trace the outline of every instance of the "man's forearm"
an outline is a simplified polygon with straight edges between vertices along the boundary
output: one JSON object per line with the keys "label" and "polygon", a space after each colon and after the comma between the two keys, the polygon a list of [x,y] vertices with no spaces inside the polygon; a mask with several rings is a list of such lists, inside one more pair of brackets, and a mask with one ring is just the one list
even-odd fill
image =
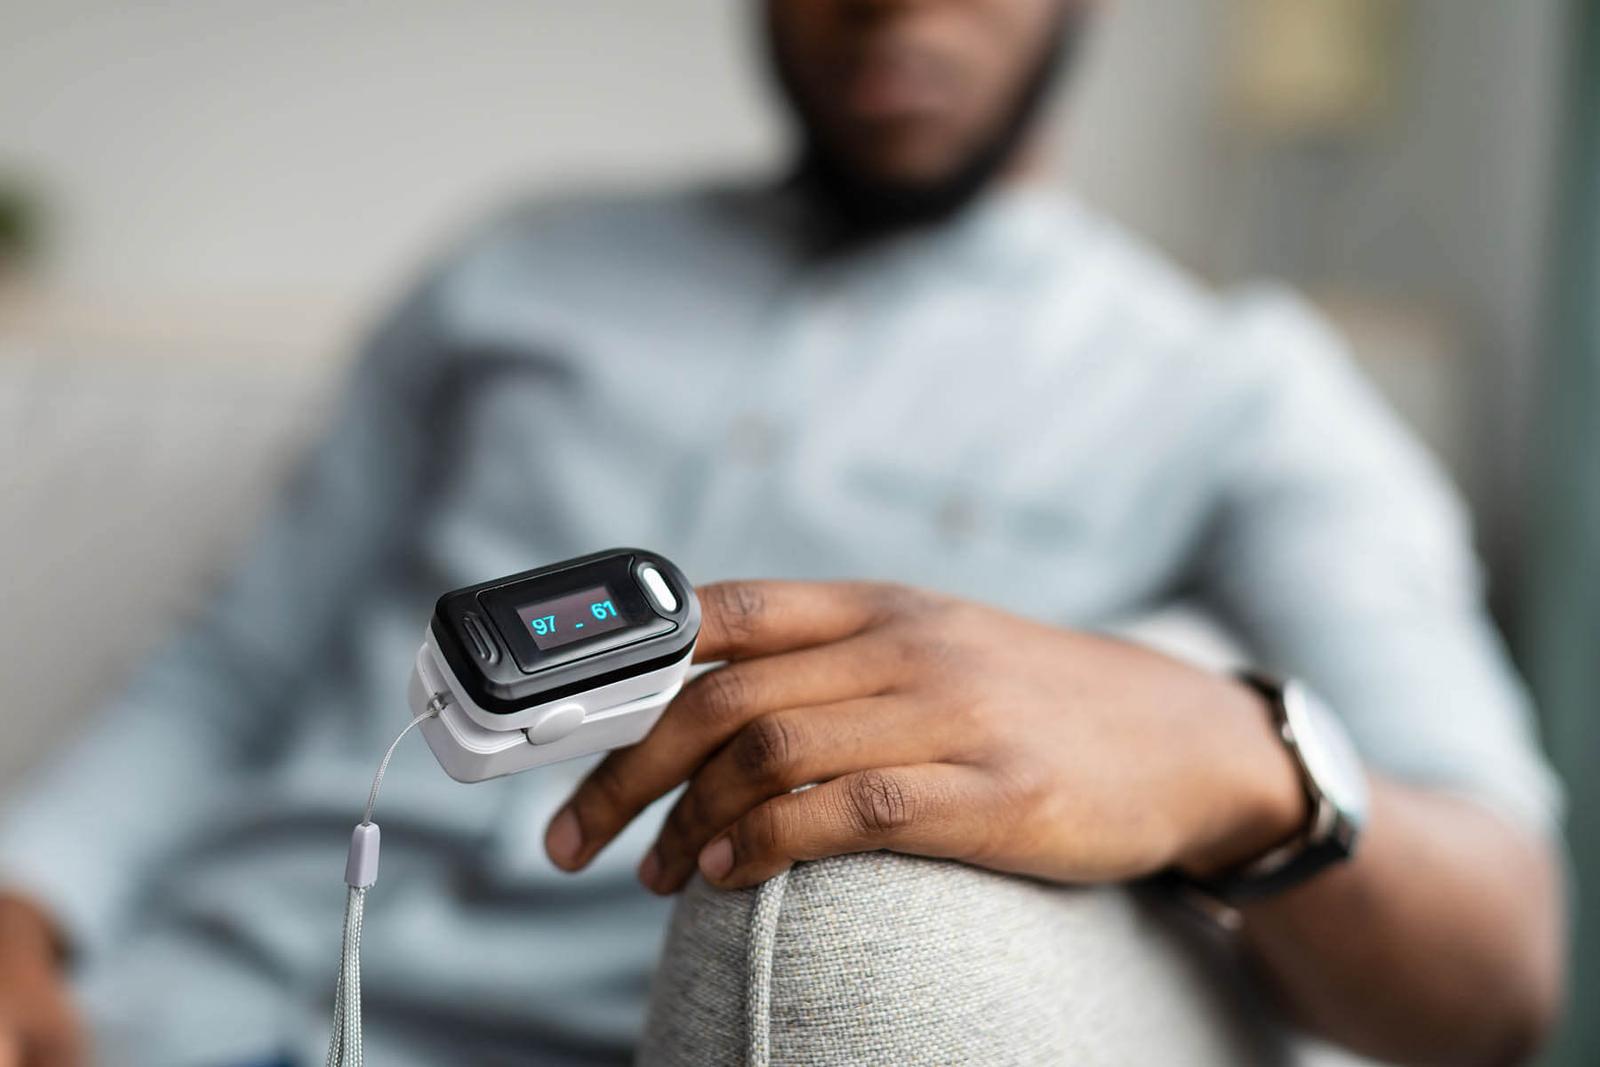
{"label": "man's forearm", "polygon": [[1409,1063],[1500,1064],[1521,1062],[1534,1050],[1558,1010],[1561,998],[1563,912],[1558,861],[1552,847],[1467,800],[1374,780],[1372,817],[1353,861],[1277,897],[1250,904],[1244,910],[1245,944],[1289,1009],[1307,1027],[1360,1052]]}

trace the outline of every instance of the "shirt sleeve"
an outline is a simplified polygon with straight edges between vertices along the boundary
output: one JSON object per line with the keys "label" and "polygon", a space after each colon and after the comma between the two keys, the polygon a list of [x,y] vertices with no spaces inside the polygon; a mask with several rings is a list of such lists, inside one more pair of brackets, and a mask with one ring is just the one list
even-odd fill
{"label": "shirt sleeve", "polygon": [[271,735],[291,710],[293,690],[309,664],[314,664],[342,609],[387,566],[397,550],[406,503],[418,489],[424,457],[424,378],[434,346],[431,287],[423,286],[382,326],[358,362],[326,436],[305,460],[267,525],[208,607],[184,634],[149,661],[125,694],[6,804],[0,827],[0,884],[30,894],[52,911],[77,952],[92,952],[108,936],[128,900],[162,859],[193,830],[230,781],[270,748]]}
{"label": "shirt sleeve", "polygon": [[1482,582],[1464,506],[1430,456],[1404,431],[1345,357],[1338,341],[1301,304],[1284,295],[1261,293],[1241,299],[1228,316],[1214,368],[1234,386],[1218,505],[1201,559],[1201,590],[1265,668],[1306,681],[1342,717],[1367,765],[1397,779],[1444,789],[1477,799],[1525,827],[1552,833],[1560,818],[1561,788],[1538,748],[1529,699],[1482,604]]}

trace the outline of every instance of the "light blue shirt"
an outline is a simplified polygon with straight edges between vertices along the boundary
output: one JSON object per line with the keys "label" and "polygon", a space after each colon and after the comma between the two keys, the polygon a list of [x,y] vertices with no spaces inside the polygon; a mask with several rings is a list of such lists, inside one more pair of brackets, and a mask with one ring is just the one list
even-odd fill
{"label": "light blue shirt", "polygon": [[[670,556],[696,581],[743,576],[885,578],[943,590],[1070,627],[1104,627],[1179,596],[1196,598],[1228,624],[1263,665],[1307,680],[1342,717],[1374,769],[1474,797],[1522,824],[1551,827],[1559,792],[1532,739],[1526,698],[1483,611],[1465,514],[1446,481],[1352,370],[1334,337],[1292,297],[1268,290],[1217,299],[1100,218],[1037,191],[1000,194],[947,225],[837,256],[815,251],[805,210],[782,193],[725,192],[536,206],[500,220],[447,259],[388,320],[360,361],[329,433],[212,609],[147,669],[117,705],[9,807],[0,844],[0,875],[55,906],[83,954],[82,984],[107,1062],[222,1064],[279,1052],[320,1057],[338,950],[344,846],[382,749],[406,718],[404,683],[434,597],[444,590],[614,544],[643,544]],[[448,781],[419,742],[398,752],[377,813],[386,837],[383,878],[368,900],[365,969],[374,1062],[582,1062],[624,1058],[637,1028],[668,905],[643,893],[631,874],[662,812],[659,806],[580,877],[557,873],[541,854],[542,827],[584,768],[572,764],[471,787]]]}

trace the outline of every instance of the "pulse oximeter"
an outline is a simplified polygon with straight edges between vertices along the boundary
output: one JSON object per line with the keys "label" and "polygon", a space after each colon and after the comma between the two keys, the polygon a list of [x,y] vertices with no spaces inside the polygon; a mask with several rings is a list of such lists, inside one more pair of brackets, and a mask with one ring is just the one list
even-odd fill
{"label": "pulse oximeter", "polygon": [[694,591],[679,569],[661,555],[637,549],[613,549],[448,592],[438,599],[410,678],[408,697],[413,716],[425,716],[420,729],[445,772],[458,781],[474,782],[642,741],[684,683],[700,627],[700,609]]}
{"label": "pulse oximeter", "polygon": [[363,1063],[360,946],[366,895],[377,879],[381,834],[373,816],[383,778],[398,745],[410,731],[419,727],[443,769],[459,782],[475,782],[636,743],[644,738],[682,687],[689,670],[702,616],[695,593],[679,569],[660,555],[636,549],[613,549],[445,593],[438,599],[407,687],[412,719],[396,736],[378,766],[362,819],[353,830],[346,861],[347,897],[327,1063],[331,1067],[359,1067]]}

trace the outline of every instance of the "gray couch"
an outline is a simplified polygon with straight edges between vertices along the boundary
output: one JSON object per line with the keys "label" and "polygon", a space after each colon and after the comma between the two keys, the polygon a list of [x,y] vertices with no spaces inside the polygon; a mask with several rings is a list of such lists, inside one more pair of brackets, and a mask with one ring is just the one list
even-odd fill
{"label": "gray couch", "polygon": [[1163,891],[1053,886],[946,862],[874,852],[802,865],[757,889],[722,893],[696,880],[678,903],[658,974],[639,1063],[644,1067],[901,1065],[1034,1064],[1331,1065],[1365,1063],[1288,1033],[1257,993],[1222,929]]}

